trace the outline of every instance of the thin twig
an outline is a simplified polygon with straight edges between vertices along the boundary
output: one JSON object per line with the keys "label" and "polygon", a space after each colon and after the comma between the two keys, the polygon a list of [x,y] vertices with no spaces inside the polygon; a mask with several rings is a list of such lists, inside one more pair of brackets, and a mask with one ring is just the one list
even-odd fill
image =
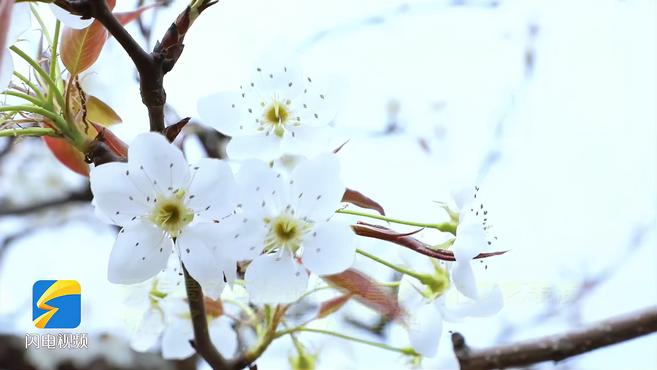
{"label": "thin twig", "polygon": [[560,334],[507,345],[478,350],[474,350],[468,347],[463,336],[459,333],[452,333],[452,340],[453,348],[461,370],[481,370],[520,367],[547,361],[558,361],[610,345],[619,343],[651,333],[657,332],[657,306],[592,324],[583,328]]}

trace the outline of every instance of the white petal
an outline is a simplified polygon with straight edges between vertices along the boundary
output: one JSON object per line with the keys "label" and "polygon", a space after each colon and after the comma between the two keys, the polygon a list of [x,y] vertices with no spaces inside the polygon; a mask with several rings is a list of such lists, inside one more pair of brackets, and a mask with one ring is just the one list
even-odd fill
{"label": "white petal", "polygon": [[8,87],[11,80],[14,68],[11,54],[8,49],[4,49],[6,50],[0,51],[1,55],[0,56],[1,60],[0,61],[0,91],[5,91]]}
{"label": "white petal", "polygon": [[292,100],[293,110],[300,118],[300,122],[302,126],[324,126],[331,122],[335,117],[337,110],[336,101],[333,94],[329,93],[324,86],[315,86],[314,82],[304,90],[304,92]]}
{"label": "white petal", "polygon": [[463,295],[472,299],[478,299],[478,294],[477,287],[475,278],[474,273],[471,266],[470,261],[456,261],[451,272],[454,285]]}
{"label": "white petal", "polygon": [[216,239],[220,241],[215,251],[216,254],[225,258],[230,258],[236,261],[249,260],[253,259],[261,253],[264,247],[264,241],[268,231],[268,227],[263,221],[262,217],[254,216],[244,213],[239,213],[221,221],[220,223],[216,224],[213,234]]}
{"label": "white petal", "polygon": [[166,359],[184,359],[190,357],[195,352],[189,341],[193,338],[193,328],[190,320],[176,319],[167,326],[162,339],[162,356]]}
{"label": "white petal", "polygon": [[306,291],[308,279],[308,275],[301,265],[297,264],[288,252],[284,251],[280,253],[257,256],[247,268],[245,275],[246,288],[249,293],[251,301],[256,304],[268,304],[289,303],[295,301]]}
{"label": "white petal", "polygon": [[485,232],[482,225],[480,223],[470,222],[461,222],[457,228],[456,237],[453,246],[454,255],[457,261],[469,261],[486,249],[488,243]]}
{"label": "white petal", "polygon": [[345,187],[340,178],[340,165],[335,155],[331,154],[324,154],[314,158],[300,163],[295,169],[292,175],[293,183],[291,197],[296,203],[295,209],[299,212],[299,217],[306,217],[311,220],[316,221],[320,221],[328,219],[335,211],[339,206],[345,191]]}
{"label": "white petal", "polygon": [[306,157],[310,157],[317,156],[318,154],[332,151],[338,145],[334,145],[335,129],[328,126],[320,127],[300,126],[298,127],[289,127],[282,143],[283,147],[282,152],[291,155],[302,155]]}
{"label": "white petal", "polygon": [[315,274],[322,275],[335,274],[343,271],[350,267],[353,263],[355,255],[355,244],[356,240],[355,235],[350,226],[336,221],[330,221],[332,222],[322,223],[306,234],[303,240],[303,251],[302,260],[304,265]]}
{"label": "white petal", "polygon": [[494,315],[501,310],[504,304],[501,289],[496,285],[487,293],[481,295],[480,299],[467,302],[460,305],[458,307],[452,308],[452,312],[457,314],[463,317],[468,316],[481,317]]}
{"label": "white petal", "polygon": [[199,216],[207,220],[218,220],[232,213],[238,203],[237,196],[237,187],[230,167],[224,162],[217,159],[203,158],[192,167],[192,179],[186,195],[188,200],[187,205],[190,208]]}
{"label": "white petal", "polygon": [[198,103],[197,108],[199,115],[204,123],[213,127],[218,131],[226,135],[233,137],[254,134],[259,125],[256,121],[261,115],[260,107],[254,102],[254,93],[245,93],[234,91],[236,92],[223,92],[217,93],[201,98]]}
{"label": "white petal", "polygon": [[239,171],[236,176],[238,186],[240,189],[240,200],[243,208],[248,214],[256,216],[264,215],[269,216],[275,216],[285,208],[287,199],[282,176],[268,166],[263,162],[255,160],[250,160],[243,163]]}
{"label": "white petal", "polygon": [[129,176],[128,164],[116,162],[112,162],[92,168],[90,174],[90,183],[92,192],[94,196],[93,202],[97,211],[117,225],[127,225],[138,220],[143,216],[150,214],[152,207],[147,200],[155,197],[154,193],[143,194],[144,192],[136,188]]}
{"label": "white petal", "polygon": [[225,284],[223,266],[220,266],[215,259],[214,250],[214,244],[217,242],[215,238],[208,238],[206,233],[198,230],[203,228],[204,224],[198,224],[187,227],[176,240],[182,261],[191,276],[198,281],[207,295],[211,295],[216,299],[221,292]]}
{"label": "white petal", "polygon": [[282,62],[273,60],[269,58],[257,64],[251,79],[257,89],[267,96],[277,94],[275,95],[284,100],[295,98],[308,86],[309,82],[303,75],[302,69],[296,60],[290,60]]}
{"label": "white petal", "polygon": [[141,282],[156,275],[161,270],[165,268],[174,243],[165,235],[163,231],[145,220],[120,230],[111,252],[109,261],[108,278],[110,282],[121,284],[132,284]]}
{"label": "white petal", "polygon": [[8,47],[15,43],[21,34],[28,30],[31,26],[31,11],[28,3],[15,3],[12,10],[11,21],[6,40],[6,46]]}
{"label": "white petal", "polygon": [[152,307],[145,312],[137,329],[131,338],[130,347],[136,351],[145,352],[154,347],[163,331],[165,327],[164,324],[164,320],[162,311],[156,308]]}
{"label": "white petal", "polygon": [[409,319],[408,328],[409,339],[412,346],[416,351],[424,356],[429,357],[435,356],[437,352],[442,331],[442,316],[433,303],[429,303],[420,306],[412,312]]}
{"label": "white petal", "polygon": [[264,132],[259,133],[245,136],[239,136],[233,137],[227,145],[226,150],[227,154],[230,159],[245,159],[252,158],[270,161],[281,156],[281,139],[272,133],[268,135]]}
{"label": "white petal", "polygon": [[421,291],[425,289],[423,285],[416,279],[407,275],[402,275],[397,295],[399,304],[403,306],[407,312],[413,312],[423,304],[424,304],[424,299],[421,293]]}
{"label": "white petal", "polygon": [[208,328],[211,340],[213,344],[222,355],[227,358],[233,358],[238,346],[236,333],[231,326],[230,321],[225,317],[220,317],[213,320],[208,324]]}
{"label": "white petal", "polygon": [[63,9],[51,3],[49,5],[52,12],[55,16],[58,19],[66,26],[70,28],[77,29],[81,29],[90,26],[94,19],[81,19],[81,16],[74,15]]}
{"label": "white petal", "polygon": [[130,173],[135,175],[135,179],[133,180],[138,188],[143,189],[149,184],[157,193],[164,194],[186,187],[190,178],[190,172],[186,161],[181,151],[175,146],[169,143],[163,135],[149,132],[137,136],[129,147],[128,152],[128,163],[130,167]]}

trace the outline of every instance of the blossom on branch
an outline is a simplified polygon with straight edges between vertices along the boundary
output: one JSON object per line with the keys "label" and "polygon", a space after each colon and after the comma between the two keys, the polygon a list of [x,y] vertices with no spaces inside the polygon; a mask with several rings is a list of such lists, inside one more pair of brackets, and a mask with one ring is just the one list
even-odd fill
{"label": "blossom on branch", "polygon": [[437,260],[418,255],[414,255],[411,263],[413,270],[431,278],[423,283],[414,277],[404,275],[401,280],[398,293],[398,301],[407,314],[405,325],[408,332],[409,340],[414,350],[426,357],[434,357],[438,350],[443,325],[443,321],[458,321],[467,317],[479,317],[492,315],[501,310],[503,303],[502,293],[499,287],[495,286],[479,299],[473,300],[461,297],[455,305],[447,298],[464,293],[459,290],[459,276],[454,274],[453,262],[438,262]]}
{"label": "blossom on branch", "polygon": [[339,222],[331,218],[341,201],[345,188],[339,176],[339,163],[334,154],[325,154],[301,163],[287,176],[272,169],[262,161],[245,161],[237,175],[237,182],[242,192],[240,211],[220,226],[224,229],[221,243],[229,246],[232,254],[240,260],[252,260],[245,272],[245,284],[253,303],[288,303],[297,299],[307,289],[308,277],[307,269],[316,274],[323,275],[340,273],[352,265],[355,253],[355,235],[348,224]]}
{"label": "blossom on branch", "polygon": [[241,86],[239,91],[219,92],[201,99],[198,104],[198,110],[202,120],[224,134],[233,137],[226,148],[229,158],[234,159],[258,158],[264,160],[275,160],[283,154],[307,154],[316,138],[322,137],[324,131],[321,126],[326,126],[334,117],[334,104],[325,92],[315,86],[316,82],[303,74],[299,67],[293,64],[288,64],[274,67],[257,67],[251,79]]}
{"label": "blossom on branch", "polygon": [[205,293],[216,297],[222,291],[225,281],[233,281],[235,273],[235,260],[218,247],[215,236],[216,221],[232,213],[236,204],[236,190],[232,172],[226,163],[215,159],[202,159],[192,167],[188,165],[181,151],[167,141],[161,134],[146,133],[138,136],[128,148],[128,163],[109,163],[93,168],[90,175],[91,187],[98,212],[115,224],[123,227],[118,236],[110,256],[108,276],[111,282],[125,284],[138,283],[152,277],[164,268],[175,244],[181,260],[190,273],[202,286]]}

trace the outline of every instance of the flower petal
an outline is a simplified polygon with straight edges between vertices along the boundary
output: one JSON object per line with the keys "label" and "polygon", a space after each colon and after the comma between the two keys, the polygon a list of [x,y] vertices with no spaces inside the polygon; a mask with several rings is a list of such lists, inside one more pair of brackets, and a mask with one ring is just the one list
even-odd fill
{"label": "flower petal", "polygon": [[131,336],[130,347],[136,351],[143,352],[148,351],[156,345],[158,340],[164,329],[164,319],[162,311],[156,308],[150,307],[144,314],[135,333]]}
{"label": "flower petal", "polygon": [[196,224],[186,228],[176,240],[182,262],[191,276],[200,283],[203,289],[205,294],[217,298],[221,293],[225,285],[223,267],[216,261],[214,252],[214,246],[216,239],[208,236],[203,224]]}
{"label": "flower petal", "polygon": [[454,314],[463,317],[471,316],[476,317],[482,317],[494,315],[503,308],[504,302],[502,292],[499,286],[496,285],[484,295],[480,293],[480,299],[466,302],[455,307],[451,307],[447,308]]}
{"label": "flower petal", "polygon": [[156,275],[161,270],[165,268],[173,246],[171,239],[160,229],[146,221],[141,221],[135,224],[125,228],[120,231],[111,252],[109,260],[108,278],[110,282],[121,284],[132,284],[141,282]]}
{"label": "flower petal", "polygon": [[255,92],[251,93],[236,92],[220,92],[201,98],[198,103],[197,108],[199,115],[204,123],[213,127],[218,131],[231,137],[255,134],[259,124],[255,121],[261,117],[252,110],[259,108],[255,100]]}
{"label": "flower petal", "polygon": [[213,344],[222,355],[227,358],[233,358],[238,347],[237,336],[230,323],[226,317],[220,317],[213,320],[208,324],[208,328],[211,340]]}
{"label": "flower petal", "polygon": [[197,162],[192,168],[192,179],[186,195],[188,200],[187,205],[190,208],[199,216],[207,220],[218,220],[232,213],[236,207],[238,202],[237,197],[237,187],[230,167],[224,162],[218,159],[204,158]]}
{"label": "flower petal", "polygon": [[308,275],[301,265],[297,264],[287,250],[281,253],[262,255],[255,258],[247,268],[245,275],[246,288],[249,293],[251,301],[256,304],[268,304],[289,303],[294,301],[300,297],[306,290],[308,281]]}
{"label": "flower petal", "polygon": [[424,304],[424,298],[421,293],[424,287],[417,279],[404,274],[401,278],[399,288],[397,293],[398,303],[403,306],[406,311],[411,313]]}
{"label": "flower petal", "polygon": [[245,136],[239,136],[233,137],[227,145],[226,150],[227,154],[230,159],[243,159],[254,158],[268,161],[270,160],[277,159],[281,154],[281,139],[275,135],[262,132],[259,133]]}
{"label": "flower petal", "polygon": [[240,213],[223,220],[215,226],[215,230],[213,234],[214,238],[221,241],[220,245],[215,249],[215,253],[226,258],[232,258],[237,261],[250,260],[259,255],[263,250],[268,229],[267,225],[263,222],[262,217],[252,216],[246,213]]}
{"label": "flower petal", "polygon": [[324,86],[316,86],[314,82],[304,90],[304,92],[292,100],[293,106],[293,110],[297,116],[299,116],[301,125],[315,127],[320,126],[324,126],[334,120],[337,110],[336,100],[334,99],[333,94],[329,94]]}
{"label": "flower petal", "polygon": [[340,165],[335,155],[331,154],[324,154],[300,163],[293,172],[292,177],[293,181],[292,192],[289,196],[297,203],[295,208],[298,212],[300,217],[305,217],[313,221],[320,221],[328,219],[335,211],[339,206],[345,191],[345,187],[340,178]]}
{"label": "flower petal", "polygon": [[194,350],[189,341],[193,338],[193,328],[190,320],[174,319],[173,322],[169,323],[162,337],[162,356],[166,359],[184,359],[189,357],[194,354]]}
{"label": "flower petal", "polygon": [[282,176],[268,166],[263,162],[255,160],[251,160],[243,163],[239,171],[236,176],[238,186],[240,190],[240,199],[242,206],[246,213],[255,217],[263,215],[268,216],[276,215],[284,209],[287,199],[283,182]]}
{"label": "flower petal", "polygon": [[283,147],[282,152],[291,155],[302,155],[306,157],[312,157],[324,153],[332,151],[335,147],[333,140],[335,133],[335,129],[328,126],[320,127],[301,126],[297,127],[287,127],[286,135],[282,143]]}
{"label": "flower petal", "polygon": [[308,81],[304,76],[300,65],[294,60],[289,60],[284,62],[276,61],[268,58],[261,63],[258,63],[251,79],[254,83],[255,87],[266,96],[275,95],[285,100],[294,98],[303,92],[308,85]]}
{"label": "flower petal", "polygon": [[457,228],[456,237],[453,246],[454,256],[457,261],[469,261],[486,249],[488,243],[485,232],[481,223],[467,222],[461,222]]}
{"label": "flower petal", "polygon": [[164,136],[156,133],[149,132],[137,136],[129,147],[128,152],[128,164],[130,167],[130,173],[136,175],[133,179],[135,186],[141,189],[153,188],[157,193],[164,194],[170,193],[178,189],[184,189],[189,182],[190,176],[188,165],[181,151],[176,147],[168,142]]}
{"label": "flower petal", "polygon": [[51,3],[50,2],[49,6],[52,12],[58,20],[59,20],[66,26],[70,28],[77,29],[81,29],[90,26],[94,19],[81,19],[81,16],[74,15],[63,9]]}
{"label": "flower petal", "polygon": [[470,262],[471,261],[456,261],[451,272],[454,285],[463,295],[472,299],[478,299],[478,293],[476,281]]}
{"label": "flower petal", "polygon": [[415,351],[427,357],[431,357],[435,356],[437,352],[442,331],[442,315],[433,303],[428,303],[420,306],[412,313],[408,325],[408,333],[410,342]]}
{"label": "flower petal", "polygon": [[355,244],[356,240],[355,235],[350,226],[340,222],[332,221],[325,223],[321,223],[304,236],[302,261],[304,265],[314,273],[320,275],[336,274],[345,270],[350,267],[353,263],[355,255]]}
{"label": "flower petal", "polygon": [[145,194],[139,189],[137,189],[129,178],[129,167],[127,163],[112,162],[92,168],[90,174],[90,183],[92,192],[94,196],[93,202],[98,212],[113,223],[117,225],[127,225],[138,220],[143,216],[151,212],[152,206],[147,203],[147,199],[155,196],[153,193]]}

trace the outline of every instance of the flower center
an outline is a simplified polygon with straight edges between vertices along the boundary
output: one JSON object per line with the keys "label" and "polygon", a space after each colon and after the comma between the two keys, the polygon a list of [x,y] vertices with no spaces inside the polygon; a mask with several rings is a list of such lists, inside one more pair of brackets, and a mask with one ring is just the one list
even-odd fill
{"label": "flower center", "polygon": [[422,279],[422,283],[424,284],[426,289],[421,294],[428,299],[434,299],[446,292],[449,287],[450,283],[449,274],[446,269],[443,268],[434,263],[434,275],[424,275],[424,279]]}
{"label": "flower center", "polygon": [[286,122],[287,123],[291,113],[288,107],[289,101],[287,104],[279,101],[275,99],[271,104],[267,106],[264,110],[263,119],[262,117],[263,122],[273,126],[273,131],[276,136],[281,137],[284,135]]}
{"label": "flower center", "polygon": [[150,218],[153,223],[167,232],[173,237],[177,237],[182,229],[193,220],[194,214],[192,210],[186,207],[183,202],[184,195],[184,191],[178,190],[170,198],[166,198],[158,202],[152,213]]}
{"label": "flower center", "polygon": [[277,247],[290,249],[289,250],[294,253],[301,247],[301,238],[310,228],[309,224],[301,221],[287,214],[283,214],[271,219],[265,219],[265,222],[270,225],[270,230],[265,241],[265,250],[269,251]]}

